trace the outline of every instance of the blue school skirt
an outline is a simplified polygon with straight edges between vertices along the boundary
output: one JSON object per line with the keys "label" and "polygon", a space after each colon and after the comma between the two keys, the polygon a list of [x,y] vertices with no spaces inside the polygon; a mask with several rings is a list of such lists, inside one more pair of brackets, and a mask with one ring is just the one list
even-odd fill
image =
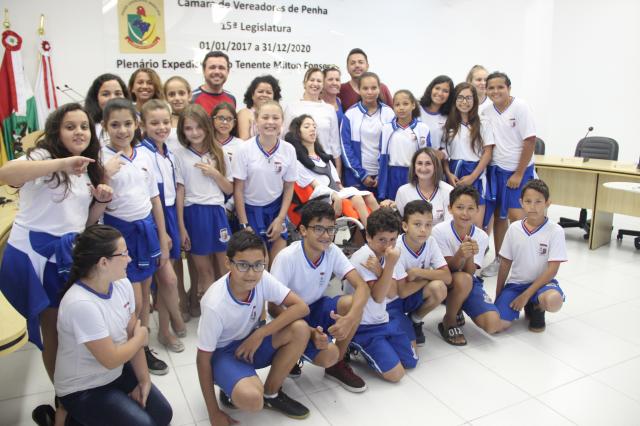
{"label": "blue school skirt", "polygon": [[127,266],[127,278],[133,283],[140,282],[153,275],[156,271],[161,253],[156,225],[150,213],[146,218],[131,222],[127,222],[110,215],[104,214],[104,224],[111,226],[119,230],[122,234],[125,240],[131,261]]}
{"label": "blue school skirt", "polygon": [[194,204],[184,208],[184,221],[191,243],[191,248],[190,253],[203,256],[219,252],[226,252],[227,244],[231,235],[231,231],[224,207],[217,205],[204,205]]}
{"label": "blue school skirt", "polygon": [[[266,234],[267,229],[278,215],[282,204],[282,197],[279,197],[274,201],[264,206],[253,206],[245,203],[245,210],[248,222],[251,227],[265,242],[270,249],[271,245]],[[288,237],[288,232],[286,226],[286,217],[283,223],[283,228],[281,232],[281,237],[286,241]]]}
{"label": "blue school skirt", "polygon": [[409,168],[401,166],[388,166],[388,172],[386,175],[387,182],[381,182],[382,172],[378,177],[378,199],[383,200],[388,199],[395,200],[398,189],[403,185],[408,184],[408,174]]}
{"label": "blue school skirt", "polygon": [[[453,160],[449,160],[449,169],[452,174],[459,178],[472,174],[478,163],[477,161]],[[486,172],[483,172],[482,175],[471,184],[480,194],[480,205],[485,205],[488,196],[490,199],[492,195],[488,193]],[[494,195],[492,199],[496,199]]]}
{"label": "blue school skirt", "polygon": [[24,227],[14,223],[5,251],[0,269],[0,289],[8,301],[20,314],[26,318],[29,340],[41,349],[43,349],[39,325],[39,315],[45,308],[58,308],[72,263],[72,248],[77,233],[69,233],[59,237],[42,232],[31,231]]}

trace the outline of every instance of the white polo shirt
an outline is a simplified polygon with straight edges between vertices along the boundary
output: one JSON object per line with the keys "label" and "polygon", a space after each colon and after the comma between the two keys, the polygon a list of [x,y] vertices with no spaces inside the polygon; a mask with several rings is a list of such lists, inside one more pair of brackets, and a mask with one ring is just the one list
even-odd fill
{"label": "white polo shirt", "polygon": [[[202,154],[189,147],[187,148],[181,146],[174,152],[177,168],[176,179],[178,183],[183,185],[185,189],[185,206],[198,205],[216,205],[223,206],[225,201],[225,195],[212,177],[207,176],[198,168],[195,165],[199,163],[205,163],[214,164],[219,171],[216,160],[209,152]],[[227,155],[223,155],[225,166],[225,177],[232,182],[232,168]]]}
{"label": "white polo shirt", "polygon": [[234,154],[234,160],[232,165],[233,179],[244,180],[244,200],[246,204],[257,206],[266,206],[283,195],[284,182],[295,182],[297,178],[297,161],[295,149],[291,144],[283,140],[279,139],[271,152],[266,152],[259,143],[259,137],[256,136],[239,145]]}
{"label": "white polo shirt", "polygon": [[[436,241],[444,258],[454,256],[458,250],[465,236],[456,234],[452,219],[436,225],[432,231],[432,236]],[[487,234],[483,230],[472,225],[469,236],[470,238],[478,243],[479,251],[474,257],[474,262],[478,268],[482,267],[482,264],[486,248],[489,242]]]}
{"label": "white polo shirt", "polygon": [[500,251],[500,256],[512,261],[510,274],[507,283],[530,284],[542,274],[548,266],[548,262],[553,261],[564,262],[568,260],[564,231],[562,227],[546,218],[544,223],[535,229],[529,229],[523,220],[516,221],[509,226]]}
{"label": "white polo shirt", "polygon": [[[445,146],[449,160],[479,161],[482,154],[482,152],[478,153],[471,144],[471,139],[470,128],[463,124],[461,124],[459,130],[451,141]],[[483,143],[483,147],[495,145],[493,134],[490,121],[486,120],[480,120],[480,134]]]}
{"label": "white polo shirt", "polygon": [[449,204],[449,196],[454,187],[443,181],[440,181],[436,190],[432,193],[430,197],[426,197],[414,184],[410,183],[404,185],[399,188],[396,195],[395,203],[400,214],[404,215],[404,208],[409,201],[420,200],[424,200],[429,202],[433,208],[433,226],[451,218],[448,208]]}
{"label": "white polo shirt", "polygon": [[278,253],[271,267],[271,274],[286,286],[297,294],[309,305],[320,299],[323,295],[333,275],[342,280],[354,268],[342,251],[333,242],[315,263],[308,258],[304,250],[302,241],[296,241]]}
{"label": "white polo shirt", "polygon": [[442,138],[444,126],[446,122],[447,117],[439,112],[435,113],[432,113],[426,110],[421,106],[420,109],[420,117],[421,121],[428,125],[430,132],[431,136],[430,138],[432,147],[437,150],[442,147]]}
{"label": "white polo shirt", "polygon": [[[388,300],[385,296],[384,302],[378,303],[370,296],[365,306],[361,322],[362,325],[372,325],[385,323],[389,321],[389,316],[386,307]],[[351,256],[350,260],[352,264],[361,277],[370,285],[379,279],[375,274],[362,265],[369,257],[375,255],[369,246],[365,244]],[[408,276],[399,259],[394,268],[392,276],[393,280],[401,280]],[[347,281],[343,281],[346,294],[353,294],[355,290]],[[384,256],[381,260],[381,264],[384,268]]]}
{"label": "white polo shirt", "polygon": [[239,138],[232,136],[230,136],[227,140],[220,144],[223,150],[223,151],[228,157],[231,163],[233,158],[233,154],[236,148],[241,144],[245,142],[245,141]]}
{"label": "white polo shirt", "polygon": [[402,233],[398,238],[396,245],[401,251],[401,255],[399,261],[402,265],[405,271],[412,268],[431,269],[438,269],[448,265],[443,256],[439,247],[434,237],[430,235],[427,240],[417,252],[415,252],[405,243],[406,235]]}
{"label": "white polo shirt", "polygon": [[135,300],[132,286],[129,280],[125,278],[113,282],[107,295],[97,293],[90,288],[81,284],[74,284],[63,297],[59,307],[57,324],[58,338],[58,345],[54,378],[54,385],[57,396],[64,396],[72,393],[105,385],[117,379],[122,374],[122,365],[112,369],[105,368],[87,348],[85,343],[110,337],[114,344],[119,345],[128,341],[127,327],[131,317],[135,312]]}
{"label": "white polo shirt", "polygon": [[[511,103],[504,112],[500,113],[495,107],[495,105],[484,110],[484,116],[490,120],[494,134],[495,146],[493,154],[492,164],[509,171],[516,171],[524,145],[524,140],[528,138],[536,135],[536,130],[532,112],[528,104],[521,99],[513,97]],[[533,164],[533,156],[528,160],[528,165]]]}
{"label": "white polo shirt", "polygon": [[[19,198],[18,203],[19,209],[13,222],[30,230],[48,233],[55,236],[60,236],[69,232],[82,232],[85,228],[92,197],[90,188],[91,182],[86,172],[79,176],[69,173],[69,191],[65,194],[66,185],[62,183],[56,187],[56,180],[50,181],[52,175],[43,176],[26,182],[19,188]],[[32,151],[28,159],[26,155],[11,161],[38,161],[51,159],[51,154],[45,149],[38,148]]]}
{"label": "white polo shirt", "polygon": [[[137,145],[133,149],[131,158],[121,155],[123,163],[119,170],[112,178],[110,184],[113,190],[112,202],[108,204],[106,213],[122,220],[129,222],[146,218],[152,210],[151,198],[159,195],[158,187],[153,172],[154,165],[150,162],[150,157],[141,150],[141,146]],[[102,159],[105,163],[118,153],[108,145],[102,149]]]}
{"label": "white polo shirt", "polygon": [[403,128],[397,124],[395,117],[392,122],[384,124],[381,136],[381,154],[388,154],[388,166],[410,167],[412,158],[415,152],[420,149],[427,147],[430,142],[430,133],[428,125],[415,119],[405,128]]}
{"label": "white polo shirt", "polygon": [[144,139],[141,144],[141,148],[139,154],[144,154],[149,156],[149,160],[153,167],[153,173],[157,183],[163,185],[165,206],[174,206],[176,197],[176,181],[175,158],[173,154],[165,143],[163,147],[164,154],[159,151],[153,141]]}
{"label": "white polo shirt", "polygon": [[201,299],[201,315],[197,329],[198,341],[197,346],[201,351],[212,352],[218,348],[222,348],[235,341],[245,339],[257,326],[265,301],[280,305],[291,291],[268,272],[264,271],[260,281],[251,292],[247,301],[242,301],[235,298],[231,291],[228,273],[212,284]]}

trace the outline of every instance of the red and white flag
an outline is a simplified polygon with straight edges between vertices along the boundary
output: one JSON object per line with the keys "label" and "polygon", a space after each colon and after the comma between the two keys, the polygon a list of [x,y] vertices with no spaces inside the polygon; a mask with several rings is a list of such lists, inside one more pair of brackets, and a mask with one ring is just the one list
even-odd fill
{"label": "red and white flag", "polygon": [[51,62],[51,44],[42,36],[39,46],[40,59],[35,89],[35,95],[38,117],[38,125],[39,129],[44,129],[46,120],[49,114],[58,107],[58,103],[56,93]]}

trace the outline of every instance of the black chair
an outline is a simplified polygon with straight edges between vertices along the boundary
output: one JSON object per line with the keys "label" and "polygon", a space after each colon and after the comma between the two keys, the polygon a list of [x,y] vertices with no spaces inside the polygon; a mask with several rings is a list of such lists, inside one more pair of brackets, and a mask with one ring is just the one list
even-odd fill
{"label": "black chair", "polygon": [[535,146],[534,150],[534,154],[539,155],[544,155],[545,153],[545,142],[541,139],[537,137],[536,138]]}
{"label": "black chair", "polygon": [[[619,148],[617,143],[614,139],[606,137],[594,136],[584,138],[579,141],[576,147],[575,156],[591,159],[596,159],[617,160]],[[589,236],[590,222],[587,218],[587,210],[583,208],[580,211],[579,219],[577,220],[561,217],[559,223],[562,228],[571,228],[576,227],[585,230],[584,240],[588,240]]]}

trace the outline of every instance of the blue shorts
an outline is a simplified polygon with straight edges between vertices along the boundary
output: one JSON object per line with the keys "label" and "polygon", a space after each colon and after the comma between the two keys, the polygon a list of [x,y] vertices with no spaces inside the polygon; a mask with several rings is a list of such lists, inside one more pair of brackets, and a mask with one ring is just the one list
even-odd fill
{"label": "blue shorts", "polygon": [[385,172],[387,181],[381,184],[382,174],[383,176],[382,170],[378,177],[379,181],[378,180],[379,185],[376,193],[379,199],[383,200],[386,199],[395,200],[398,189],[409,181],[408,176],[409,167],[397,166],[389,166],[386,174]]}
{"label": "blue shorts", "polygon": [[[270,250],[272,242],[271,244],[266,234],[267,230],[279,213],[282,205],[282,197],[281,197],[264,206],[254,206],[245,203],[245,210],[248,222],[254,232],[262,238]],[[285,220],[280,235],[286,241],[288,238],[288,233]]]}
{"label": "blue shorts", "polygon": [[[327,329],[336,322],[330,317],[330,312],[333,311],[337,313],[337,306],[340,295],[332,297],[323,296],[315,302],[309,305],[310,313],[304,319],[310,327],[316,328],[318,326],[322,327],[323,331],[327,334],[328,340],[332,340]],[[313,362],[313,361],[320,351],[315,346],[311,338],[302,356],[306,361]]]}
{"label": "blue shorts", "polygon": [[406,335],[397,325],[397,323],[384,323],[373,325],[360,325],[352,340],[351,345],[362,354],[370,366],[379,373],[386,373],[395,367],[400,363],[405,369],[416,368],[418,357],[413,348],[409,339]]}
{"label": "blue shorts", "polygon": [[184,208],[184,218],[185,226],[191,242],[191,248],[190,253],[196,255],[205,256],[214,253],[226,251],[231,232],[224,207],[217,205],[202,205],[194,204]]}
{"label": "blue shorts", "polygon": [[262,343],[258,348],[254,355],[252,364],[236,358],[235,351],[244,340],[237,340],[222,348],[217,349],[212,353],[211,361],[214,383],[218,385],[230,398],[235,386],[242,378],[256,376],[256,370],[270,366],[274,356],[277,351],[272,344],[272,336],[268,336],[263,339]]}
{"label": "blue shorts", "polygon": [[[514,189],[507,187],[507,182],[514,172],[506,170],[494,165],[487,168],[488,183],[490,196],[487,196],[487,207],[486,212],[490,212],[489,216],[494,213],[495,209],[499,207],[499,217],[506,220],[508,213],[508,209],[522,209],[520,202],[522,188],[526,185],[526,183],[534,178],[534,165],[528,166],[525,170],[519,187]],[[487,213],[485,213],[485,221],[487,218]]]}
{"label": "blue shorts", "polygon": [[475,276],[473,278],[473,283],[471,291],[462,306],[462,310],[470,317],[473,319],[480,315],[490,311],[494,311],[498,312],[498,310],[484,289],[482,279]]}
{"label": "blue shorts", "polygon": [[416,337],[412,320],[408,315],[418,309],[424,302],[422,290],[420,290],[405,298],[398,298],[387,304],[386,308],[389,315],[389,322],[397,324],[398,328],[404,332],[411,341],[415,341]]}
{"label": "blue shorts", "polygon": [[172,242],[172,246],[170,252],[170,258],[176,260],[181,258],[181,242],[177,218],[176,205],[170,206],[163,206],[164,217],[165,221],[165,225],[166,231],[170,238]]}
{"label": "blue shorts", "polygon": [[[509,305],[532,284],[511,284],[506,284],[505,286],[496,300],[495,304],[500,314],[500,318],[506,321],[513,321],[519,317],[519,312],[512,309]],[[539,303],[539,296],[543,293],[550,290],[554,290],[560,293],[564,302],[565,296],[556,279],[552,279],[550,283],[545,285],[536,291],[536,293],[528,300],[535,304]]]}

